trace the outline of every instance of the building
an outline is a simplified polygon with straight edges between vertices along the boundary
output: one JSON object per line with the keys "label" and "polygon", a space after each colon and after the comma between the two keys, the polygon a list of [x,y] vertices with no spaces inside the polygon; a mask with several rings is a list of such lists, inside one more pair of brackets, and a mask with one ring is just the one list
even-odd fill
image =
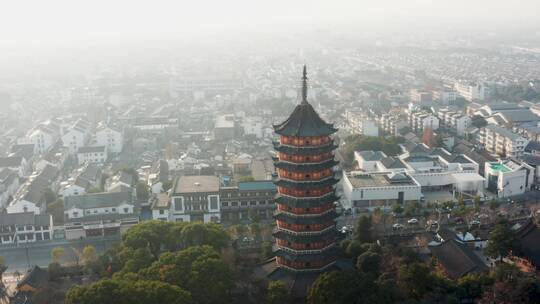
{"label": "building", "polygon": [[65,131],[61,137],[62,142],[63,146],[67,148],[70,154],[74,154],[77,153],[78,149],[85,146],[88,143],[90,135],[90,129],[89,131],[90,124],[86,121],[79,119],[73,125],[69,127],[67,131]]}
{"label": "building", "polygon": [[59,170],[54,166],[50,165],[46,165],[41,171],[30,176],[26,182],[21,186],[13,196],[13,200],[11,201],[6,209],[8,213],[21,213],[32,212],[36,214],[40,214],[46,211],[46,192],[49,191],[53,192],[57,191]]}
{"label": "building", "polygon": [[276,192],[276,188],[272,181],[251,181],[247,182],[239,182],[237,186],[227,187],[220,188],[221,212],[221,218],[223,222],[235,222],[239,220],[246,220],[252,217],[257,217],[260,219],[270,219],[275,208],[274,199]]}
{"label": "building", "polygon": [[228,114],[224,115],[218,115],[215,122],[214,135],[215,139],[221,141],[225,141],[232,140],[235,135],[235,127],[234,114]]}
{"label": "building", "polygon": [[342,181],[344,204],[345,209],[352,208],[355,212],[372,211],[376,208],[389,209],[394,204],[398,204],[403,205],[407,202],[416,201],[420,201],[422,197],[421,186],[416,180],[406,173],[389,173],[379,172],[375,173],[353,172],[348,173],[344,173]]}
{"label": "building", "polygon": [[171,199],[170,209],[171,207],[170,218],[173,221],[179,221],[188,222],[201,221],[206,223],[211,222],[221,222],[220,195],[219,197],[220,182],[219,178],[215,176],[182,176],[175,179],[170,195]]}
{"label": "building", "polygon": [[439,119],[434,115],[428,112],[422,111],[410,111],[408,114],[409,126],[414,132],[419,133],[423,131],[424,129],[429,128],[435,130],[439,128]]}
{"label": "building", "polygon": [[437,101],[443,105],[447,105],[451,103],[456,100],[457,95],[455,91],[454,90],[446,89],[442,89],[440,90],[436,90],[432,91],[433,99],[433,100]]}
{"label": "building", "polygon": [[379,118],[379,128],[383,130],[384,132],[393,136],[395,136],[399,135],[401,130],[409,126],[408,122],[405,119],[401,119],[397,116],[389,114],[382,114]]}
{"label": "building", "polygon": [[79,165],[82,165],[86,163],[104,163],[108,160],[107,150],[107,146],[86,146],[78,149],[77,153],[77,157]]}
{"label": "building", "polygon": [[30,165],[24,157],[20,156],[10,156],[6,157],[0,157],[0,169],[10,169],[16,172],[21,177],[27,176],[31,171],[31,167]]}
{"label": "building", "polygon": [[442,109],[438,110],[437,115],[441,125],[445,126],[448,128],[455,130],[457,134],[463,136],[466,130],[471,124],[471,118],[464,114],[456,111],[453,111],[447,108]]}
{"label": "building", "polygon": [[36,265],[29,269],[28,271],[18,283],[17,282],[16,288],[17,292],[24,293],[35,293],[41,290],[46,288],[49,284],[49,279],[50,279],[48,271],[43,269]]}
{"label": "building", "polygon": [[19,187],[19,178],[18,174],[14,171],[10,169],[4,168],[0,168],[0,209],[5,208],[7,204],[12,197],[16,192]]}
{"label": "building", "polygon": [[49,151],[49,150],[55,143],[59,137],[59,133],[51,128],[45,126],[41,126],[34,129],[28,134],[27,138],[28,142],[34,144],[35,147],[38,154],[44,154]]}
{"label": "building", "polygon": [[483,274],[488,272],[489,268],[475,252],[465,243],[456,239],[450,239],[434,246],[428,246],[432,254],[436,259],[438,267],[448,278],[456,280],[468,274]]}
{"label": "building", "polygon": [[502,156],[515,157],[521,157],[529,141],[521,136],[512,132],[505,128],[493,124],[489,124],[480,130],[477,140],[488,152]]}
{"label": "building", "polygon": [[531,188],[531,186],[535,183],[534,172],[534,168],[526,163],[520,163],[516,161],[508,159],[509,160],[501,160],[497,162],[490,162],[485,163],[485,188],[499,197],[508,197],[522,194]]}
{"label": "building", "polygon": [[480,83],[469,83],[457,82],[454,84],[454,88],[458,95],[467,100],[471,102],[475,100],[484,100],[486,97],[486,88],[484,84]]}
{"label": "building", "polygon": [[411,90],[409,95],[410,99],[410,101],[416,103],[427,102],[431,102],[433,99],[432,93],[429,91],[414,89],[412,90]]}
{"label": "building", "polygon": [[304,66],[302,101],[296,107],[287,120],[280,124],[274,126],[274,130],[280,137],[280,145],[275,148],[278,155],[275,161],[278,177],[275,182],[278,192],[276,199],[277,207],[276,219],[277,229],[274,234],[277,248],[276,255],[277,266],[288,271],[321,271],[332,265],[336,260],[335,220],[337,216],[334,204],[336,200],[334,185],[339,181],[335,180],[333,167],[337,165],[333,153],[335,146],[330,136],[337,131],[332,125],[323,121],[307,101],[307,83],[306,70]]}
{"label": "building", "polygon": [[103,146],[107,147],[107,152],[117,154],[122,152],[123,146],[123,133],[115,128],[104,125],[100,125],[96,131],[96,144],[99,146]]}
{"label": "building", "polygon": [[77,239],[95,236],[103,236],[121,234],[139,221],[139,215],[138,211],[133,200],[133,196],[131,192],[114,192],[110,193],[95,193],[66,197],[64,201],[65,227],[66,239]]}
{"label": "building", "polygon": [[48,214],[36,214],[32,212],[27,212],[25,213],[0,213],[0,244],[18,244],[31,243],[44,240],[51,240],[53,233],[53,227],[52,216]]}

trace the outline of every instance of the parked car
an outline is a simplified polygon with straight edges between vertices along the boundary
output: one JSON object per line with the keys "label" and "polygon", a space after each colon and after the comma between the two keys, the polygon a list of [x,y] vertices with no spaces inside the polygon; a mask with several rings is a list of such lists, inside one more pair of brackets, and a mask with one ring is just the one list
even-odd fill
{"label": "parked car", "polygon": [[478,217],[480,219],[488,219],[489,217],[489,215],[487,214],[479,214]]}
{"label": "parked car", "polygon": [[470,222],[470,226],[480,226],[481,222],[480,224],[480,221],[476,220],[473,220]]}
{"label": "parked car", "polygon": [[395,224],[393,224],[392,227],[393,230],[401,230],[405,227],[401,224],[397,223]]}
{"label": "parked car", "polygon": [[407,223],[411,225],[414,225],[419,223],[418,219],[414,218],[412,218],[408,220]]}
{"label": "parked car", "polygon": [[427,221],[427,226],[432,228],[436,228],[438,225],[438,221],[434,220],[431,220]]}
{"label": "parked car", "polygon": [[464,220],[462,217],[455,217],[453,220],[455,224],[464,224],[465,221]]}

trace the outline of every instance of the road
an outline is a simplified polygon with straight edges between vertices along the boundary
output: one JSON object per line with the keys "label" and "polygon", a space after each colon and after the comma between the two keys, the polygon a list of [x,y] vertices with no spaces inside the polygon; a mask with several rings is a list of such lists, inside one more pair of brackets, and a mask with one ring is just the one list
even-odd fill
{"label": "road", "polygon": [[120,241],[120,236],[115,236],[104,238],[91,238],[73,241],[61,241],[43,242],[26,245],[20,245],[17,247],[0,246],[0,256],[3,257],[8,268],[7,272],[11,272],[18,271],[23,273],[31,266],[36,265],[46,267],[52,262],[51,253],[52,249],[56,247],[62,247],[65,251],[64,256],[62,260],[62,264],[75,264],[78,260],[76,252],[81,252],[86,245],[91,245],[95,247],[97,252],[100,253],[111,247]]}

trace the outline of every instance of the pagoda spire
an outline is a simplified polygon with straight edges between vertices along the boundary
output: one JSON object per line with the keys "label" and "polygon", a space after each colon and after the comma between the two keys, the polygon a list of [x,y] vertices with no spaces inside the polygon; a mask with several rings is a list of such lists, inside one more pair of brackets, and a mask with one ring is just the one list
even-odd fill
{"label": "pagoda spire", "polygon": [[307,104],[307,69],[305,64],[303,67],[302,87],[302,99],[301,104]]}

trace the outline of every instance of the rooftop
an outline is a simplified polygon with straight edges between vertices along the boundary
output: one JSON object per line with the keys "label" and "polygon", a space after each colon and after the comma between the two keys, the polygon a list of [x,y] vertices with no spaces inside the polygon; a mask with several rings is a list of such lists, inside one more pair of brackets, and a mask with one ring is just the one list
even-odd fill
{"label": "rooftop", "polygon": [[215,176],[181,176],[177,181],[174,189],[174,193],[187,193],[210,192],[218,192],[220,184],[219,178]]}
{"label": "rooftop", "polygon": [[96,153],[105,152],[105,146],[87,146],[79,148],[78,153]]}
{"label": "rooftop", "polygon": [[238,185],[238,189],[241,191],[248,191],[261,190],[266,191],[271,190],[275,190],[276,188],[273,182],[271,181],[252,181],[250,182],[239,182]]}
{"label": "rooftop", "polygon": [[354,188],[381,187],[393,186],[404,185],[402,186],[411,185],[417,185],[417,183],[409,176],[405,174],[372,173],[370,174],[359,174],[351,173],[347,175],[347,177]]}
{"label": "rooftop", "polygon": [[500,171],[504,173],[506,172],[510,172],[512,170],[503,164],[499,163],[493,163],[491,164],[490,165],[491,169],[495,171]]}

